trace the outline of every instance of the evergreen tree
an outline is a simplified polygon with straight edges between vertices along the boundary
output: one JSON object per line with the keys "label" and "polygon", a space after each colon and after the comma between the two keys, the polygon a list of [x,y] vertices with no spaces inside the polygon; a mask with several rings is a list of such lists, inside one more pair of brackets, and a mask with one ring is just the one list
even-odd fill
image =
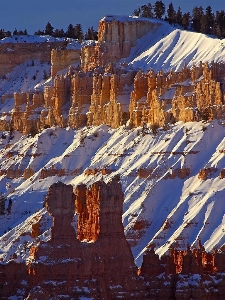
{"label": "evergreen tree", "polygon": [[5,34],[4,29],[0,29],[0,39],[1,39],[5,38]]}
{"label": "evergreen tree", "polygon": [[16,28],[15,28],[13,32],[14,37],[16,35],[18,35],[18,32]]}
{"label": "evergreen tree", "polygon": [[53,36],[57,38],[61,38],[66,36],[66,35],[63,29],[58,30],[60,29],[55,29]]}
{"label": "evergreen tree", "polygon": [[194,31],[199,32],[200,32],[201,26],[201,19],[204,14],[204,12],[202,6],[198,7],[194,7],[193,11],[192,12],[192,27]]}
{"label": "evergreen tree", "polygon": [[71,24],[70,23],[66,32],[66,36],[69,38],[75,38],[75,30],[73,25]]}
{"label": "evergreen tree", "polygon": [[212,29],[214,24],[214,21],[215,17],[212,11],[211,5],[210,7],[209,5],[206,9],[205,15],[206,15],[207,20],[208,24],[208,28],[207,33],[212,33]]}
{"label": "evergreen tree", "polygon": [[176,22],[176,13],[174,9],[174,7],[172,3],[170,3],[168,8],[167,11],[167,17],[169,24],[175,24]]}
{"label": "evergreen tree", "polygon": [[44,35],[44,31],[42,31],[39,29],[38,31],[33,34],[35,35],[39,35],[37,36]]}
{"label": "evergreen tree", "polygon": [[153,14],[152,10],[153,8],[151,4],[152,3],[149,3],[146,5],[141,6],[141,16],[147,18],[153,18]]}
{"label": "evergreen tree", "polygon": [[28,33],[26,29],[25,29],[23,33],[24,35],[28,35]]}
{"label": "evergreen tree", "polygon": [[224,10],[219,11],[221,12],[217,11],[216,14],[216,16],[215,21],[218,34],[217,34],[220,38],[224,37],[225,29],[225,14]]}
{"label": "evergreen tree", "polygon": [[5,33],[5,37],[11,37],[11,32],[10,31],[6,31]]}
{"label": "evergreen tree", "polygon": [[202,15],[200,22],[200,31],[201,33],[205,33],[205,34],[209,32],[209,27],[210,29],[209,25],[208,20],[206,16],[207,15]]}
{"label": "evergreen tree", "polygon": [[163,2],[161,1],[156,1],[154,5],[154,14],[156,18],[161,19],[162,17],[165,13],[165,6]]}
{"label": "evergreen tree", "polygon": [[182,25],[182,20],[183,16],[181,10],[181,9],[179,6],[178,9],[176,13],[176,23],[180,25]]}
{"label": "evergreen tree", "polygon": [[184,13],[182,19],[182,27],[186,30],[187,30],[190,24],[190,13],[188,12],[189,13]]}
{"label": "evergreen tree", "polygon": [[85,34],[85,40],[98,40],[98,35],[97,31],[94,30],[93,25],[91,28],[90,26]]}
{"label": "evergreen tree", "polygon": [[74,28],[74,32],[75,38],[79,40],[79,42],[82,42],[84,34],[83,36],[83,33],[81,24],[76,24]]}
{"label": "evergreen tree", "polygon": [[133,15],[139,17],[141,14],[141,10],[139,6],[138,7],[138,8],[133,11]]}
{"label": "evergreen tree", "polygon": [[49,21],[46,25],[45,30],[45,35],[49,35],[52,36],[53,34],[54,27],[50,24],[50,23]]}
{"label": "evergreen tree", "polygon": [[17,34],[17,35],[21,36],[19,35],[24,35],[24,34],[23,30],[19,30]]}

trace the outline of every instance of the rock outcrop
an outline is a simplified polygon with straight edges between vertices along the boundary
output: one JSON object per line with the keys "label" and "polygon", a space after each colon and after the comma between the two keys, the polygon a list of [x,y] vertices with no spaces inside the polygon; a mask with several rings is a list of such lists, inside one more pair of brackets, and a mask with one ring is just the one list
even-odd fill
{"label": "rock outcrop", "polygon": [[[17,262],[17,256],[13,255],[11,261],[7,263],[0,263],[0,279],[1,297],[6,298],[14,295],[26,299],[48,299],[52,297],[77,298],[86,296],[92,299],[188,299],[222,299],[224,294],[225,272],[225,252],[221,249],[210,253],[206,252],[199,240],[197,249],[190,249],[189,244],[184,252],[173,248],[160,258],[155,254],[153,246],[144,254],[142,266],[139,271],[135,265],[132,254],[124,235],[122,220],[123,193],[116,177],[110,183],[97,182],[89,187],[83,184],[77,186],[74,194],[72,185],[66,185],[60,182],[53,184],[50,188],[45,200],[44,204],[48,212],[53,218],[50,240],[31,247],[30,256],[26,264]],[[31,234],[34,238],[38,237],[40,226],[38,222],[33,225]],[[77,229],[74,228],[74,211],[77,215]],[[14,285],[10,284],[13,279]]]}
{"label": "rock outcrop", "polygon": [[[225,67],[223,63],[200,63],[189,68],[185,65],[179,72],[171,71],[166,73],[162,71],[155,72],[151,69],[146,73],[129,68],[121,59],[127,57],[137,40],[151,31],[157,30],[162,24],[141,18],[107,16],[99,21],[98,41],[81,45],[77,45],[76,49],[67,49],[66,44],[55,44],[56,49],[51,50],[51,73],[53,80],[53,86],[45,86],[43,92],[14,94],[15,104],[14,109],[9,112],[3,113],[0,122],[0,129],[4,131],[13,128],[22,132],[32,134],[49,126],[56,125],[63,127],[69,126],[75,129],[87,125],[99,125],[103,123],[115,128],[125,124],[129,121],[130,126],[137,127],[149,123],[153,126],[165,126],[169,123],[219,119],[225,119],[224,92],[224,85],[223,80],[225,73]],[[41,43],[38,51],[34,51],[35,45],[14,45],[19,53],[29,53],[19,59],[24,61],[33,51],[37,57],[43,51],[44,55],[41,60],[49,61],[49,51],[45,52],[47,44],[48,49],[52,49],[52,43]],[[56,76],[57,72],[67,67],[68,72]],[[0,46],[0,53],[5,51],[5,46]],[[18,57],[12,50],[8,55]],[[5,102],[10,95],[6,96],[1,100]]]}
{"label": "rock outcrop", "polygon": [[51,62],[51,50],[55,48],[63,45],[63,42],[49,42],[45,42],[35,43],[4,43],[0,44],[0,76],[9,73],[13,68],[22,63],[28,60],[39,60],[43,62]]}
{"label": "rock outcrop", "polygon": [[[124,235],[124,231],[122,223],[122,216],[123,194],[120,183],[114,178],[110,183],[97,182],[88,188],[84,185],[77,186],[74,195],[72,185],[68,186],[59,182],[54,184],[50,188],[44,204],[48,212],[53,218],[53,224],[51,230],[51,238],[49,242],[41,243],[36,247],[31,247],[29,260],[27,264],[27,273],[21,263],[19,267],[25,273],[15,278],[16,282],[14,287],[9,288],[7,284],[11,277],[11,265],[0,265],[0,271],[4,279],[1,283],[2,291],[7,296],[18,293],[16,289],[20,288],[22,284],[21,278],[27,281],[23,296],[33,300],[34,293],[38,299],[44,294],[49,295],[63,295],[68,297],[88,296],[94,299],[116,299],[122,297],[129,300],[132,294],[135,298],[145,299],[145,294],[143,281],[137,277],[137,268],[134,263],[132,254]],[[78,216],[78,223],[77,234],[71,223],[76,209]],[[39,226],[35,224],[31,230],[34,236]]]}
{"label": "rock outcrop", "polygon": [[86,46],[81,49],[81,63],[82,69],[86,72],[100,66],[103,67],[108,63],[118,62],[120,59],[128,56],[132,47],[135,45],[137,40],[145,35],[150,31],[154,31],[159,28],[162,24],[160,22],[156,23],[142,18],[124,17],[126,16],[119,17],[109,15],[100,20],[98,30],[98,43],[96,43],[91,46]]}

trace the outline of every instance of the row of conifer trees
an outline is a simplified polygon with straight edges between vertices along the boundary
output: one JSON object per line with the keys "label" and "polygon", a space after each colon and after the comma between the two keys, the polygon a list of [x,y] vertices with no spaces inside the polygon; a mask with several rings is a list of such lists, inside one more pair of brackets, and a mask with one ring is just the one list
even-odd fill
{"label": "row of conifer trees", "polygon": [[[98,36],[97,37],[97,32],[93,27],[89,27],[86,33],[83,32],[81,24],[78,24],[74,25],[70,24],[65,32],[63,29],[54,29],[54,28],[49,21],[46,25],[44,30],[40,30],[40,29],[33,34],[36,35],[49,35],[58,38],[72,38],[80,40],[78,41],[87,40],[97,40]],[[13,36],[28,35],[26,28],[23,32],[23,30],[19,30],[15,29],[12,33],[9,31],[5,31],[4,29],[0,29],[0,39],[7,37]]]}
{"label": "row of conifer trees", "polygon": [[[166,8],[165,4],[161,1],[156,1],[154,4],[148,3],[137,8],[133,11],[133,15],[141,17],[163,19],[173,25],[177,24],[187,30],[192,30],[196,32],[200,32],[206,34],[212,34],[220,38],[225,38],[225,12],[224,10],[213,12],[212,7],[208,5],[205,9],[201,6],[195,6],[191,12],[182,12],[180,7],[176,10],[172,2]],[[86,40],[97,40],[98,36],[97,31],[93,27],[89,27],[86,33],[83,32],[81,23],[76,25],[70,24],[65,32],[63,29],[54,29],[54,28],[49,21],[46,25],[44,30],[39,30],[34,33],[36,35],[50,35],[54,37],[61,37],[78,39],[79,41]],[[28,33],[26,29],[24,31],[15,29],[12,33],[3,29],[0,29],[0,39],[14,35],[14,36],[21,35],[27,35]]]}
{"label": "row of conifer trees", "polygon": [[192,10],[192,12],[182,12],[180,7],[176,10],[172,2],[166,8],[165,4],[161,1],[156,1],[153,5],[150,3],[141,6],[134,10],[133,13],[135,16],[139,16],[147,18],[152,18],[163,19],[171,24],[177,24],[181,26],[185,29],[187,29],[206,34],[212,34],[220,38],[225,38],[225,12],[224,10],[213,12],[212,7],[208,5],[205,9],[201,6],[195,6]]}

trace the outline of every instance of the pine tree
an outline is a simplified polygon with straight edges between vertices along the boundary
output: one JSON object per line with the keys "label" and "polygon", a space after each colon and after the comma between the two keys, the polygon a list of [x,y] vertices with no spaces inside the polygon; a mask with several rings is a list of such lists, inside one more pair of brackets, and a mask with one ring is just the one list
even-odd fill
{"label": "pine tree", "polygon": [[75,30],[73,25],[71,24],[70,23],[66,32],[66,36],[69,38],[75,38]]}
{"label": "pine tree", "polygon": [[18,32],[16,28],[15,28],[13,32],[14,37],[16,35],[18,35]]}
{"label": "pine tree", "polygon": [[209,26],[207,32],[208,33],[212,33],[212,29],[214,24],[214,21],[215,17],[212,11],[212,10],[211,6],[208,6],[205,11],[206,11],[205,14],[207,19],[208,25]]}
{"label": "pine tree", "polygon": [[152,3],[149,3],[146,5],[141,6],[141,16],[147,18],[153,18],[153,14],[152,10],[153,8],[151,4]]}
{"label": "pine tree", "polygon": [[4,29],[0,29],[0,39],[2,39],[6,36],[5,35]]}
{"label": "pine tree", "polygon": [[5,37],[11,37],[11,32],[10,31],[6,31],[5,33]]}
{"label": "pine tree", "polygon": [[74,32],[75,38],[79,40],[79,42],[82,42],[84,34],[83,36],[83,33],[81,24],[76,24],[74,28]]}
{"label": "pine tree", "polygon": [[133,15],[139,17],[141,14],[141,10],[139,6],[138,7],[138,8],[133,11]]}
{"label": "pine tree", "polygon": [[38,31],[33,34],[35,35],[39,35],[37,36],[44,35],[44,31],[42,31],[39,29]]}
{"label": "pine tree", "polygon": [[208,20],[206,16],[207,15],[202,15],[200,22],[200,31],[201,33],[205,33],[205,34],[209,32],[209,27],[210,29]]}
{"label": "pine tree", "polygon": [[165,13],[165,6],[163,2],[161,1],[156,1],[154,5],[154,14],[156,18],[161,19],[162,17]]}
{"label": "pine tree", "polygon": [[45,30],[45,35],[49,35],[52,36],[53,34],[54,27],[50,24],[50,23],[49,21],[46,25]]}
{"label": "pine tree", "polygon": [[65,37],[65,33],[63,29],[58,30],[60,29],[55,29],[53,36],[57,38],[60,38]]}
{"label": "pine tree", "polygon": [[97,31],[94,30],[93,25],[91,28],[90,26],[85,34],[85,40],[98,40],[98,35]]}
{"label": "pine tree", "polygon": [[184,13],[182,19],[182,26],[186,31],[188,29],[190,22],[190,13],[188,12],[189,13]]}
{"label": "pine tree", "polygon": [[169,24],[175,24],[176,20],[176,13],[174,9],[174,7],[172,3],[170,3],[168,8],[167,11],[167,17]]}
{"label": "pine tree", "polygon": [[183,16],[181,10],[181,9],[179,6],[178,9],[176,13],[176,23],[180,25],[182,25],[182,20]]}
{"label": "pine tree", "polygon": [[225,14],[224,10],[220,10],[222,11],[216,11],[215,23],[214,25],[213,34],[217,35],[220,38],[224,37],[225,33]]}
{"label": "pine tree", "polygon": [[204,14],[202,6],[198,7],[194,7],[194,8],[192,12],[192,27],[194,31],[199,32],[200,32],[201,26],[201,22],[200,22],[202,17]]}

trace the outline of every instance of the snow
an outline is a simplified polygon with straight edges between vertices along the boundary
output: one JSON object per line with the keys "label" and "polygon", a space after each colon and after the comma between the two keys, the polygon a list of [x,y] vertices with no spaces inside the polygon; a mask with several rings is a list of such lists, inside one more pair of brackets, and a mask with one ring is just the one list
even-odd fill
{"label": "snow", "polygon": [[[225,244],[225,210],[224,206],[225,188],[224,179],[219,178],[220,170],[225,168],[225,157],[223,152],[225,148],[224,123],[216,120],[209,123],[196,122],[186,123],[179,122],[169,127],[167,131],[159,129],[157,135],[153,135],[149,127],[145,135],[142,127],[130,129],[126,125],[114,130],[105,125],[77,129],[53,127],[44,130],[33,137],[24,135],[18,132],[0,132],[0,172],[11,168],[24,170],[31,167],[35,174],[27,180],[20,178],[10,179],[2,172],[0,178],[0,192],[7,196],[6,207],[12,199],[12,212],[0,216],[0,260],[6,263],[13,259],[13,254],[17,254],[16,262],[26,261],[29,257],[29,248],[41,241],[49,241],[52,221],[43,207],[43,202],[50,185],[57,181],[76,186],[81,183],[89,184],[102,179],[108,182],[116,173],[120,175],[124,196],[123,224],[126,237],[130,244],[137,266],[141,265],[143,254],[150,244],[155,244],[157,254],[162,255],[173,245],[184,248],[187,242],[194,247],[198,238],[200,238],[207,252]],[[201,34],[184,31],[160,21],[161,26],[155,31],[138,40],[129,57],[125,59],[129,68],[146,70],[153,68],[156,72],[160,69],[167,70],[180,70],[185,64],[189,66],[200,61],[223,61],[225,56],[224,41]],[[2,119],[8,118],[8,114],[13,110],[14,105],[13,92],[40,91],[53,84],[53,78],[43,79],[43,72],[50,74],[50,65],[36,61],[26,61],[0,79],[0,96],[8,95],[8,99],[0,105],[0,113],[4,112]],[[66,176],[52,176],[44,179],[40,179],[41,169],[66,169]],[[167,175],[180,168],[190,168],[190,175],[184,179],[166,179]],[[128,95],[133,86],[125,88],[116,100],[128,109],[129,99]],[[211,166],[215,170],[205,182],[198,178],[199,169]],[[100,172],[93,176],[85,176],[85,169],[95,169],[109,168],[113,173],[104,176]],[[30,237],[32,225],[39,220],[41,224],[41,233],[37,240]],[[22,42],[31,42],[52,41],[47,37],[20,37]],[[90,45],[97,42],[87,41],[81,45],[76,41],[69,41],[67,49],[77,50],[83,45]],[[139,178],[137,170],[145,168],[152,171],[147,178]],[[161,96],[161,100],[170,100],[174,94],[174,86]],[[107,16],[105,20],[132,21],[136,18]],[[141,222],[145,225],[138,231],[134,229],[137,222]],[[10,39],[3,39],[0,43],[8,43]],[[187,85],[191,82],[187,80],[183,85]],[[63,75],[68,69],[60,71]],[[144,96],[139,102],[146,101]],[[8,156],[9,150],[14,156]],[[8,46],[8,52],[13,50]],[[15,37],[13,42],[18,42]]]}
{"label": "snow", "polygon": [[[1,169],[19,166],[25,169],[29,167],[33,169],[35,173],[30,179],[9,179],[2,175],[1,179],[0,192],[7,194],[6,183],[10,183],[14,188],[8,197],[12,199],[13,204],[11,213],[0,217],[1,236],[0,240],[1,250],[0,258],[7,262],[14,252],[18,255],[18,261],[27,259],[29,253],[20,248],[26,240],[29,247],[37,242],[30,237],[31,227],[37,218],[46,220],[39,240],[48,240],[51,220],[43,206],[43,201],[50,185],[58,180],[75,186],[80,183],[90,184],[103,178],[107,183],[115,174],[120,174],[124,195],[124,206],[123,221],[126,235],[132,246],[132,251],[136,260],[137,265],[141,265],[142,255],[149,244],[156,243],[156,252],[160,255],[166,252],[173,243],[179,241],[182,249],[187,241],[193,246],[200,237],[207,251],[211,251],[214,247],[222,246],[225,242],[224,230],[225,226],[225,212],[223,202],[225,194],[224,179],[219,179],[220,169],[225,168],[225,162],[224,155],[218,150],[225,149],[224,128],[218,120],[204,125],[208,130],[202,131],[203,123],[179,123],[170,126],[168,131],[159,130],[155,137],[152,133],[141,135],[141,128],[129,129],[123,126],[117,129],[112,129],[104,125],[96,127],[85,128],[75,131],[69,128],[63,129],[58,127],[46,129],[34,137],[16,135],[10,150],[16,154],[16,165],[14,156],[6,159],[6,154],[9,150],[4,147],[0,149],[0,159]],[[174,168],[191,168],[191,175],[185,179],[165,179],[166,174]],[[40,173],[43,168],[47,168],[66,169],[67,176],[54,176],[44,179],[40,179]],[[198,178],[198,171],[204,167],[212,167],[216,165],[219,171],[212,173],[208,180],[202,181]],[[104,176],[99,173],[94,176],[88,176],[84,174],[86,169],[100,169],[105,167],[110,168],[112,173]],[[140,236],[136,241],[136,231],[133,229],[135,222],[146,219],[147,225],[139,232]],[[152,168],[152,175],[147,178],[138,178],[137,173],[138,168]],[[163,225],[166,219],[172,226],[166,229]],[[73,170],[77,170],[78,175],[69,175]],[[186,155],[172,154],[184,151]],[[3,142],[9,138],[7,134]],[[192,143],[186,143],[187,138]],[[192,155],[190,151],[196,151]]]}
{"label": "snow", "polygon": [[[65,39],[65,38],[57,38],[47,35],[40,35],[42,36],[36,35],[18,35],[20,36],[16,36],[6,37],[0,40],[0,44],[11,43],[35,43],[54,42],[61,42],[65,41]],[[67,40],[72,42],[74,40],[72,39],[66,38],[66,41]]]}
{"label": "snow", "polygon": [[[138,40],[136,46],[132,49],[129,57],[120,61],[123,62],[127,62],[129,66],[136,70],[141,69],[146,72],[151,68],[156,71],[163,70],[167,72],[171,70],[179,71],[183,68],[185,64],[190,68],[194,65],[198,65],[200,61],[205,62],[223,62],[225,57],[225,41],[202,34],[183,30],[169,25],[169,24],[161,21],[161,25],[157,30],[149,32],[149,33]],[[152,22],[156,22],[154,19]]]}
{"label": "snow", "polygon": [[[15,67],[10,73],[6,74],[0,78],[0,97],[6,94],[13,97],[14,92],[34,92],[35,90],[39,91],[43,90],[43,88],[46,84],[51,86],[52,82],[43,78],[46,73],[50,78],[50,63],[44,63],[37,60],[28,60],[23,63]],[[13,105],[12,99],[10,104],[7,103],[7,105]],[[2,107],[0,103],[0,109]],[[8,110],[6,108],[6,113]]]}

